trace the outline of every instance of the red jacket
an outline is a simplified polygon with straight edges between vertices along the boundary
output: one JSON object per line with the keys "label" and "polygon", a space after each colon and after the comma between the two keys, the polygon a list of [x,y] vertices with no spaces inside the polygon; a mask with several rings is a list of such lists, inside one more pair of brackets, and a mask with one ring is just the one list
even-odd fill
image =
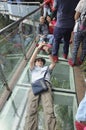
{"label": "red jacket", "polygon": [[53,34],[54,28],[56,24],[56,20],[53,20],[50,22],[51,26],[49,26],[49,33],[52,34]]}

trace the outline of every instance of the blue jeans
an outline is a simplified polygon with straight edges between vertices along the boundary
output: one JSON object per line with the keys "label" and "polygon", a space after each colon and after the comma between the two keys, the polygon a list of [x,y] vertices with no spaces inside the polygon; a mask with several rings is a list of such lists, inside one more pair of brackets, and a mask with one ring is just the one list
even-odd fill
{"label": "blue jeans", "polygon": [[64,43],[62,44],[64,44],[63,51],[64,54],[68,55],[69,49],[69,43],[71,35],[71,33],[73,29],[71,28],[61,28],[55,27],[54,32],[54,39],[55,41],[53,45],[52,54],[53,55],[55,56],[58,55],[59,48],[61,41],[62,37],[64,39]]}
{"label": "blue jeans", "polygon": [[47,35],[43,38],[40,38],[40,42],[44,42],[43,41],[47,42],[52,45],[54,44],[54,35],[53,34],[49,34]]}
{"label": "blue jeans", "polygon": [[77,62],[76,61],[78,50],[81,43],[82,45],[82,52],[80,57],[80,61],[84,62],[83,61],[86,55],[86,33],[85,35],[81,32],[77,32],[75,33],[74,34],[74,43],[72,55],[73,63]]}
{"label": "blue jeans", "polygon": [[46,17],[48,13],[49,16],[51,14],[50,7],[44,7],[43,12],[44,10],[44,12],[43,16]]}

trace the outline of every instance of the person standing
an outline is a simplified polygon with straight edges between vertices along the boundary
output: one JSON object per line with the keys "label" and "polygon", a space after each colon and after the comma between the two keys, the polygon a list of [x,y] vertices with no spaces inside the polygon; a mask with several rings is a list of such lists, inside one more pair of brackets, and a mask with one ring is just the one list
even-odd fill
{"label": "person standing", "polygon": [[45,66],[45,62],[46,62],[44,58],[40,57],[37,58],[37,55],[42,47],[46,44],[42,43],[35,49],[35,50],[30,60],[30,64],[29,64],[31,76],[31,82],[33,83],[37,80],[43,77],[47,69],[46,77],[45,75],[46,82],[48,86],[48,91],[42,93],[37,95],[33,95],[35,94],[33,92],[31,87],[31,90],[29,92],[29,96],[27,112],[25,123],[25,127],[24,130],[38,130],[38,117],[37,110],[38,112],[37,108],[38,110],[39,101],[41,101],[43,107],[45,118],[45,122],[46,130],[57,130],[57,127],[56,118],[54,114],[54,108],[52,94],[50,82],[50,75],[55,66],[55,62],[53,62],[52,58],[53,57],[49,55],[50,61],[51,59],[51,64],[49,66]]}
{"label": "person standing", "polygon": [[[86,31],[85,33],[82,31],[78,30],[79,22],[81,17],[81,21],[84,15],[85,18],[86,16],[86,0],[80,0],[78,4],[75,9],[76,13],[75,12],[75,17],[76,23],[74,29],[74,34],[73,38],[74,36],[74,41],[72,53],[72,58],[69,58],[68,62],[71,67],[72,65],[72,67],[76,65],[78,61],[78,63],[80,66],[83,62],[85,58],[86,54]],[[78,49],[79,49],[81,43],[82,47],[81,45],[82,48],[80,58],[77,58]]]}
{"label": "person standing", "polygon": [[76,6],[79,1],[80,0],[70,0],[72,1],[68,0],[63,1],[65,0],[54,0],[53,9],[56,10],[57,10],[57,21],[56,26],[54,30],[54,34],[55,44],[54,42],[52,52],[53,60],[56,62],[58,62],[58,54],[59,50],[60,42],[63,37],[64,41],[63,54],[63,56],[66,60],[67,59],[69,50],[69,46],[71,34],[72,31],[75,23],[74,19],[75,9]]}

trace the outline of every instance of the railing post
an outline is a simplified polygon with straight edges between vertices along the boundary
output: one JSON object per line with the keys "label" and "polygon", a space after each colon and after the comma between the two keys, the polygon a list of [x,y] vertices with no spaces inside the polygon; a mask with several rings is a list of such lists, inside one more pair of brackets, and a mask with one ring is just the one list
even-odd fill
{"label": "railing post", "polygon": [[23,34],[22,25],[22,21],[19,25],[19,32],[21,40],[22,50],[23,54],[25,58],[26,61],[27,59],[25,50],[24,41]]}

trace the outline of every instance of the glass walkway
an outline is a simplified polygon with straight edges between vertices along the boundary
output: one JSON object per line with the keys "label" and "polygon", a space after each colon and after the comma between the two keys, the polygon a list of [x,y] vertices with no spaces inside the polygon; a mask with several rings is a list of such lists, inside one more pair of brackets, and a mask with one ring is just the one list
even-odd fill
{"label": "glass walkway", "polygon": [[[38,7],[38,8],[31,12],[32,13],[27,14],[23,17],[19,18],[20,19],[12,23],[6,27],[0,30],[0,130],[23,130],[24,126],[25,119],[27,106],[28,94],[29,90],[31,86],[30,84],[29,69],[29,60],[35,48],[38,41],[37,37],[36,39],[37,34],[37,30],[38,20],[40,16],[41,8],[42,7]],[[54,104],[55,114],[57,118],[59,130],[75,130],[74,124],[76,109],[77,111],[77,98],[75,89],[75,85],[73,68],[69,66],[67,60],[62,59],[62,52],[63,44],[61,44],[59,54],[59,62],[57,63],[55,68],[52,74],[51,80],[52,82],[52,89],[54,97]],[[43,110],[40,103],[39,109],[38,107],[39,117],[39,129],[37,130],[44,130],[44,121],[43,123],[44,117]],[[37,55],[40,56],[45,57],[48,65],[50,61],[47,56],[42,52]],[[68,54],[71,55],[71,53]]]}

